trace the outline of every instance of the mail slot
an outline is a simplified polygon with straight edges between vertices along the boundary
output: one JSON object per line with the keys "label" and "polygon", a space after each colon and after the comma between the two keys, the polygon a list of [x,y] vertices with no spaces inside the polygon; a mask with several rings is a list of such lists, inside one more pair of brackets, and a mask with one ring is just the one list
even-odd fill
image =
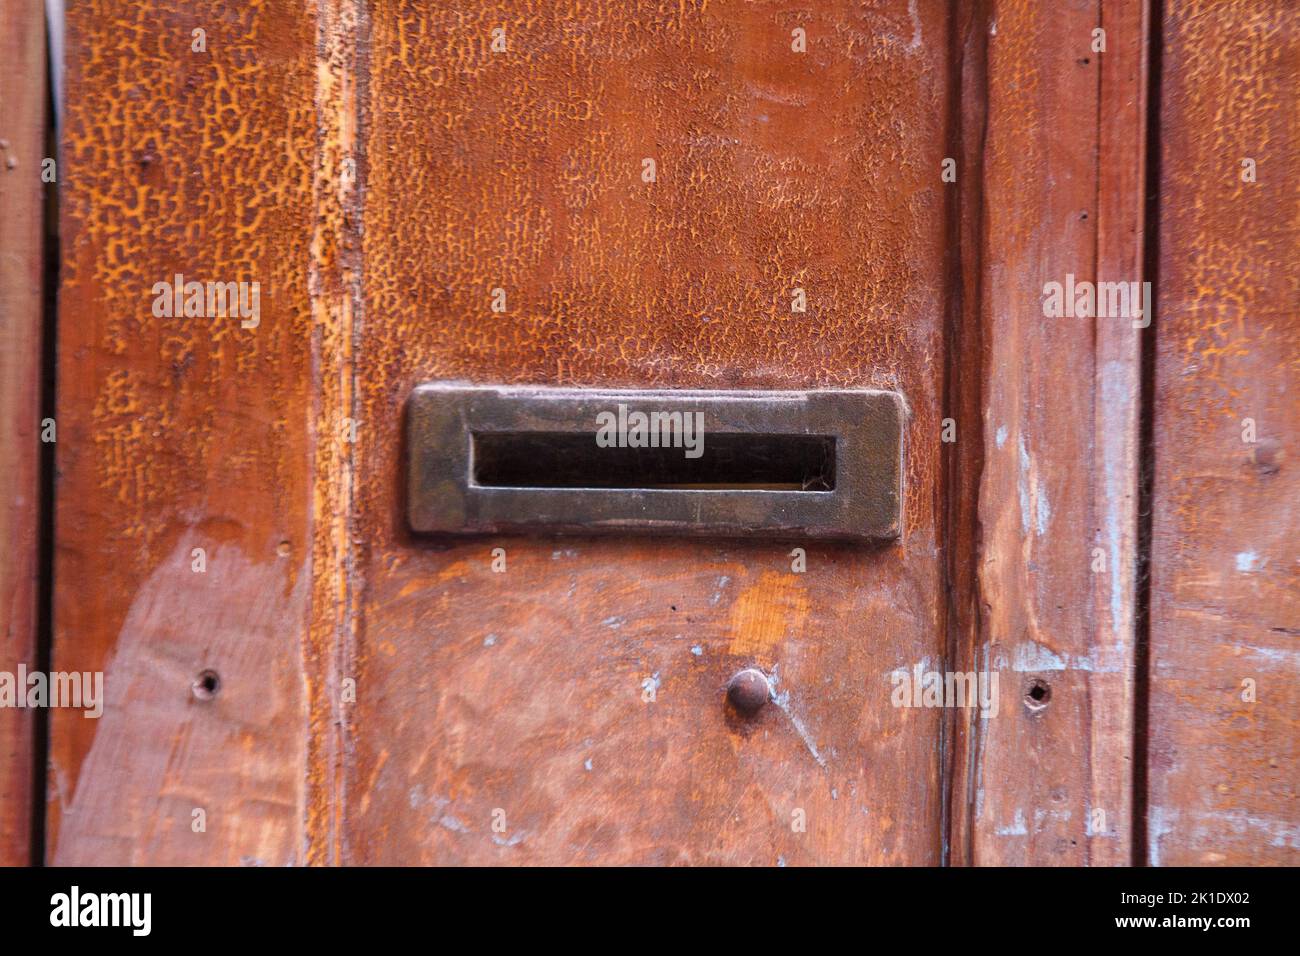
{"label": "mail slot", "polygon": [[896,538],[901,532],[902,449],[906,407],[900,394],[881,390],[750,391],[602,390],[479,386],[438,383],[415,388],[408,405],[408,516],[411,529],[419,533],[600,532],[807,537],[865,541]]}

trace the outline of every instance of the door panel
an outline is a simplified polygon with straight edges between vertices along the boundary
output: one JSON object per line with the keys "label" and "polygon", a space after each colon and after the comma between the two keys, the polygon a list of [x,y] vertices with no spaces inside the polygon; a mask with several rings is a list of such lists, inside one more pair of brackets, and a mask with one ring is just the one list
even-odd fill
{"label": "door panel", "polygon": [[[1295,490],[1287,452],[1296,432],[1294,278],[1275,264],[1294,260],[1295,113],[1284,93],[1297,25],[1280,2],[1150,6],[1138,0],[1039,5],[999,0],[593,2],[332,0],[257,5],[91,1],[68,10],[67,112],[59,163],[61,237],[51,670],[104,672],[104,716],[51,711],[45,857],[52,863],[892,864],[1289,862],[1295,858]],[[412,534],[408,524],[407,400],[418,385],[441,382],[528,387],[701,390],[886,389],[904,396],[902,535],[889,543],[851,544],[766,536]],[[41,625],[29,593],[36,523],[19,509],[36,463],[19,448],[9,518],[19,556],[3,563],[6,671],[33,651]],[[1157,281],[1156,324],[1045,314],[1047,283]],[[897,705],[895,673],[996,673],[999,710]],[[260,285],[257,319],[159,308],[174,280]],[[17,794],[41,758],[28,713],[0,710],[0,791]],[[770,676],[772,697],[748,719],[726,703],[727,680],[748,667]],[[24,443],[39,399],[18,361],[4,436]],[[26,803],[10,798],[0,819],[0,860],[23,854]],[[29,356],[37,324],[4,319]],[[3,270],[0,293],[32,293]]]}
{"label": "door panel", "polygon": [[[68,5],[68,110],[62,156],[62,280],[60,314],[53,669],[103,673],[104,715],[88,720],[80,710],[53,709],[48,788],[48,859],[55,864],[286,864],[302,859],[307,733],[302,667],[312,579],[310,560],[311,406],[315,392],[306,246],[312,229],[314,31],[293,3],[223,7],[220,16],[194,13],[186,3]],[[178,273],[187,282],[259,282],[259,321],[158,314],[156,283],[173,284]],[[215,696],[203,696],[206,670],[220,683]],[[205,52],[194,51],[194,29],[206,30]]]}
{"label": "door panel", "polygon": [[[1073,4],[999,3],[990,7],[986,43],[987,114],[974,116],[982,211],[975,306],[954,346],[984,355],[972,385],[980,399],[978,449],[958,443],[959,473],[952,496],[958,531],[973,538],[970,552],[953,542],[962,670],[993,669],[1000,677],[1002,708],[994,721],[959,713],[953,774],[954,862],[982,865],[1115,865],[1129,862],[1132,816],[1138,426],[1142,327],[1128,316],[1048,315],[1044,302],[1049,284],[1135,281],[1141,274],[1142,103],[1145,33],[1142,3],[1109,2]],[[1105,24],[1105,54],[1092,49],[1098,24]],[[974,580],[961,587],[971,550]],[[978,502],[962,523],[968,494]]]}
{"label": "door panel", "polygon": [[1154,524],[1152,545],[1149,864],[1178,866],[1300,863],[1300,817],[1295,806],[1300,774],[1300,545],[1300,473],[1294,465],[1300,422],[1300,288],[1294,264],[1300,257],[1300,115],[1300,12],[1292,4],[1232,2],[1179,4],[1167,19],[1161,110],[1162,129],[1158,330],[1154,397]]}
{"label": "door panel", "polygon": [[[4,145],[0,150],[5,172],[0,174],[0,257],[0,540],[8,545],[0,557],[0,669],[13,673],[20,664],[39,671],[38,630],[41,549],[38,544],[43,500],[40,478],[44,434],[42,371],[43,334],[42,257],[44,188],[33,188],[46,151],[46,68],[42,5],[26,0],[0,0],[0,21],[6,25],[0,37],[0,102],[4,107]],[[36,716],[30,709],[0,708],[0,866],[24,865],[31,860],[33,808],[33,773],[39,762],[32,754]]]}
{"label": "door panel", "polygon": [[[366,115],[364,301],[358,336],[357,559],[356,706],[350,712],[344,859],[369,863],[937,862],[940,858],[939,711],[890,707],[890,671],[940,659],[945,644],[938,524],[946,208],[938,171],[945,153],[948,19],[939,5],[824,3],[811,13],[785,4],[547,4],[378,4],[370,8],[371,66]],[[907,396],[904,537],[893,546],[870,548],[762,540],[709,541],[523,537],[414,539],[403,526],[402,405],[415,384],[442,381],[670,388],[886,387]],[[778,698],[752,722],[737,721],[723,702],[730,674],[752,665],[774,674]],[[807,550],[807,572],[791,571],[793,547]],[[794,27],[807,31],[807,53],[792,51]],[[796,287],[806,292],[807,312],[790,311]],[[492,30],[504,27],[504,52],[491,52]],[[493,312],[493,289],[504,290],[506,311]],[[493,571],[493,549],[504,549],[505,571]]]}

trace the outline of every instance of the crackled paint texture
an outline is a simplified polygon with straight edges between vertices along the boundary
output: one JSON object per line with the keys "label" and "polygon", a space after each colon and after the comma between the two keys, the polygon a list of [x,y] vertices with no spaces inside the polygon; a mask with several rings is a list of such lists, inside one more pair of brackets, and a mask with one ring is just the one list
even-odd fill
{"label": "crackled paint texture", "polygon": [[[1167,865],[1300,863],[1298,788],[1300,784],[1300,532],[1300,465],[1295,444],[1300,431],[1300,233],[1300,116],[1296,109],[1300,71],[1300,9],[1281,2],[1189,2],[1174,6],[1165,29],[1161,222],[1155,413],[1155,494],[1152,575],[1149,862]],[[1242,160],[1256,160],[1257,182],[1241,181]],[[1243,442],[1244,418],[1255,421],[1256,442]],[[1255,701],[1242,700],[1248,678],[1255,683]]]}
{"label": "crackled paint texture", "polygon": [[[1008,2],[763,3],[647,0],[481,3],[332,0],[215,5],[91,1],[69,9],[59,359],[55,668],[105,671],[109,710],[99,723],[62,710],[51,718],[48,858],[57,863],[939,863],[1116,863],[1130,860],[1138,336],[1127,326],[1043,321],[1041,286],[1066,274],[1130,280],[1141,262],[1143,4],[1114,0],[1055,7]],[[1164,187],[1157,399],[1152,655],[1150,861],[1295,861],[1296,474],[1296,290],[1294,181],[1296,16],[1278,3],[1178,4],[1166,26]],[[807,547],[807,572],[791,571],[790,542],[518,537],[415,540],[404,530],[402,404],[416,383],[447,378],[492,383],[712,388],[892,387],[909,399],[904,537],[886,548]],[[962,669],[1004,668],[997,720],[890,706],[890,667],[953,661]],[[154,282],[187,279],[261,283],[261,323],[152,316]],[[748,722],[724,706],[726,679],[747,665],[769,672],[773,701]],[[1051,704],[1031,713],[1017,681],[1050,682]],[[199,701],[189,684],[206,667],[222,674],[218,697]],[[1085,40],[1099,21],[1112,27],[1106,57],[1089,58]],[[937,438],[943,416],[958,418],[959,445],[944,452]],[[939,180],[943,158],[957,153],[960,193]],[[1259,184],[1236,178],[1243,155],[1258,160]],[[1258,442],[1240,443],[1241,418],[1256,419]],[[1256,703],[1239,700],[1244,677],[1258,682]]]}
{"label": "crackled paint texture", "polygon": [[[310,410],[313,399],[312,326],[307,283],[315,136],[315,27],[298,4],[276,1],[256,5],[88,2],[68,5],[66,126],[61,161],[63,278],[59,328],[57,538],[53,657],[56,669],[106,671],[106,694],[116,704],[101,722],[62,709],[52,714],[49,796],[49,859],[68,864],[291,862],[302,858],[306,723],[301,663],[308,611],[304,556],[309,548]],[[179,273],[192,280],[260,282],[260,325],[244,330],[237,319],[155,318],[152,286]],[[208,665],[225,674],[218,699],[202,704],[190,692],[195,675]],[[207,573],[191,571],[193,548],[206,549]],[[207,833],[192,832],[191,810],[207,811]],[[191,50],[195,28],[206,30],[206,53]]]}
{"label": "crackled paint texture", "polygon": [[[943,639],[936,519],[938,443],[909,442],[905,540],[886,549],[809,548],[807,573],[791,573],[788,543],[578,540],[557,560],[553,541],[520,537],[417,544],[401,530],[399,472],[401,406],[412,385],[428,380],[695,388],[869,386],[899,388],[912,404],[911,436],[938,434],[946,210],[938,176],[946,133],[948,15],[940,3],[792,4],[591,2],[372,4],[365,182],[365,295],[358,364],[369,436],[357,464],[362,587],[355,762],[348,772],[346,855],[357,862],[936,863],[941,849],[936,712],[891,709],[874,661],[937,655]],[[780,697],[747,725],[725,710],[722,691],[731,673],[753,663],[778,673]],[[507,549],[508,572],[491,572],[491,548]],[[794,288],[806,289],[808,312],[790,313]],[[807,53],[791,52],[794,27],[807,30]],[[491,52],[493,28],[504,28],[505,52]],[[495,288],[505,290],[506,312],[490,311]],[[792,832],[794,810],[806,812],[807,833]],[[643,159],[655,160],[655,182],[642,181]]]}

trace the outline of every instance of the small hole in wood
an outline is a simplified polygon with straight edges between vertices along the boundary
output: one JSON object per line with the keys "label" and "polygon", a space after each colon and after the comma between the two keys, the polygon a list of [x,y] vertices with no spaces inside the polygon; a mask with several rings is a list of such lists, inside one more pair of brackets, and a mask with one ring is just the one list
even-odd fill
{"label": "small hole in wood", "polygon": [[210,700],[215,697],[220,687],[220,677],[214,670],[204,670],[198,674],[192,685],[192,691],[195,697],[200,700]]}
{"label": "small hole in wood", "polygon": [[1032,712],[1041,710],[1049,703],[1051,696],[1051,689],[1049,684],[1041,679],[1035,679],[1030,684],[1025,695],[1025,704]]}

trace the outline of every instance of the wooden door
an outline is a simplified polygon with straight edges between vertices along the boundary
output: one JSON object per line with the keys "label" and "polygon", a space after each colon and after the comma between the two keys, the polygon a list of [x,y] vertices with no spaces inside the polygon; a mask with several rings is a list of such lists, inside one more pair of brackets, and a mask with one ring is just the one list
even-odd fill
{"label": "wooden door", "polygon": [[[1205,734],[1268,765],[1266,799],[1245,775],[1219,774],[1222,801],[1193,802],[1187,790],[1205,780],[1179,748],[1206,739],[1182,694],[1178,574],[1205,580],[1169,552],[1187,514],[1158,464],[1202,425],[1181,374],[1180,243],[1226,256],[1164,192],[1237,148],[1162,154],[1149,178],[1150,142],[1197,123],[1193,74],[1152,51],[1202,49],[1194,17],[1120,0],[1053,5],[994,0],[596,2],[332,0],[224,5],[94,0],[69,9],[63,144],[51,668],[104,673],[104,715],[51,713],[44,858],[56,864],[1119,864],[1184,860],[1213,822],[1237,828],[1229,860],[1295,861],[1295,814],[1281,800],[1298,755],[1282,742],[1288,693]],[[416,385],[448,383],[688,390],[890,389],[905,399],[901,536],[874,546],[766,536],[414,535],[407,522],[405,406]],[[1146,279],[1157,270],[1169,325],[1046,314],[1048,283]],[[1289,486],[1276,473],[1296,435],[1295,403],[1261,357],[1224,374],[1264,377],[1257,416],[1270,422],[1240,475],[1271,502]],[[1217,7],[1216,20],[1252,50],[1254,23],[1278,24],[1277,54],[1241,67],[1244,76],[1292,86],[1296,25],[1278,2]],[[897,675],[997,674],[997,713],[899,700]],[[1234,128],[1284,181],[1295,127],[1263,96]],[[1264,595],[1285,593],[1287,509],[1268,543],[1253,546]],[[727,705],[727,680],[747,667],[766,674],[772,698],[750,719]],[[1284,598],[1254,661],[1265,683],[1288,671]],[[1279,279],[1256,347],[1284,352],[1296,326]],[[185,284],[228,283],[249,295],[218,315]],[[1295,245],[1293,228],[1276,232],[1241,269],[1252,277]],[[1282,223],[1264,200],[1222,214]],[[1154,563],[1149,620],[1141,554]]]}

